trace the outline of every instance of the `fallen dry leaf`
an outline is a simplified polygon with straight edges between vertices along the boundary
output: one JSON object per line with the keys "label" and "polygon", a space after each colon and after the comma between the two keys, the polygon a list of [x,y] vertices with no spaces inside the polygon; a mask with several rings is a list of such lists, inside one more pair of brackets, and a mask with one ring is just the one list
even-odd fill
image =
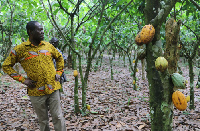
{"label": "fallen dry leaf", "polygon": [[[116,63],[113,67],[114,72],[112,81],[110,78],[110,73],[109,58],[105,55],[103,59],[102,67],[99,67],[97,72],[91,71],[89,76],[86,103],[91,106],[91,111],[85,118],[80,114],[74,114],[74,78],[72,74],[73,70],[71,69],[66,69],[64,70],[71,73],[66,74],[69,81],[63,84],[64,93],[61,93],[61,102],[67,130],[90,130],[94,131],[103,130],[125,130],[130,131],[145,130],[149,131],[151,128],[149,106],[149,96],[148,81],[141,78],[141,63],[138,63],[139,72],[136,75],[138,79],[136,82],[139,87],[137,91],[133,90],[132,79],[130,76],[129,66],[123,67],[123,59],[118,58],[112,62]],[[39,131],[38,119],[33,109],[30,101],[26,95],[26,89],[24,85],[11,79],[8,75],[1,76],[2,82],[0,86],[0,99],[1,103],[0,114],[0,130],[30,130]],[[184,111],[180,111],[174,108],[173,126],[173,130],[200,130],[200,89],[194,88],[195,94],[195,105],[196,107],[193,111],[188,108]],[[181,67],[185,77],[189,82],[188,72],[188,68],[184,67]],[[81,107],[81,103],[82,89],[79,87],[79,95],[80,109]],[[185,95],[189,95],[189,88],[182,90]],[[50,128],[53,130],[52,118],[50,118]],[[85,70],[85,65],[83,65],[83,70]],[[197,76],[195,76],[195,80],[197,80]],[[80,80],[78,85],[81,85]]]}

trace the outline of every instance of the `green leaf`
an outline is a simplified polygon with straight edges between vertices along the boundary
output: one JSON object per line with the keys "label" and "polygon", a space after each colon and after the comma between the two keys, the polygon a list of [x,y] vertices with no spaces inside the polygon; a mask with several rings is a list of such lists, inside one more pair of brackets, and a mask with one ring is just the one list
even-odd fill
{"label": "green leaf", "polygon": [[116,6],[122,5],[124,1],[125,0],[120,0],[122,1],[117,2]]}
{"label": "green leaf", "polygon": [[51,5],[53,6],[51,7],[57,7],[61,6],[57,3],[55,3]]}
{"label": "green leaf", "polygon": [[60,8],[56,9],[53,13],[55,15],[58,13],[59,9]]}
{"label": "green leaf", "polygon": [[36,7],[38,6],[37,3],[38,2],[33,1],[32,4],[33,5]]}
{"label": "green leaf", "polygon": [[12,39],[12,44],[15,44],[15,38]]}
{"label": "green leaf", "polygon": [[27,95],[26,95],[21,98],[22,99],[29,99]]}
{"label": "green leaf", "polygon": [[98,112],[92,111],[89,112],[93,114],[98,114]]}

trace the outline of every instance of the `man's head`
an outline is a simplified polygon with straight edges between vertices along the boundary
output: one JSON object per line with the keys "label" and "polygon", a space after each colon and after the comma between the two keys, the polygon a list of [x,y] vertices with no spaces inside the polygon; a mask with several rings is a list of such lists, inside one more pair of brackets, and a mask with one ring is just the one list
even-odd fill
{"label": "man's head", "polygon": [[50,41],[51,44],[56,48],[58,46],[59,42],[57,38],[53,37]]}
{"label": "man's head", "polygon": [[26,26],[27,32],[29,36],[29,38],[33,39],[37,41],[40,41],[44,39],[44,33],[42,25],[38,22],[36,21],[32,21],[28,22]]}

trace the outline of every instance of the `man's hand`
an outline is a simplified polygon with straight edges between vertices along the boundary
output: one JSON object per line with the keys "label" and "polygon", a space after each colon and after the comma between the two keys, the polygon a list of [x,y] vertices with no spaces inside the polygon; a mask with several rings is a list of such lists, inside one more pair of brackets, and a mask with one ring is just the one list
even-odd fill
{"label": "man's hand", "polygon": [[67,59],[64,59],[64,67],[67,67]]}
{"label": "man's hand", "polygon": [[64,64],[67,64],[67,59],[64,59]]}
{"label": "man's hand", "polygon": [[37,83],[29,78],[25,78],[27,79],[22,83],[24,84],[30,88],[35,88],[36,87],[35,84]]}
{"label": "man's hand", "polygon": [[60,75],[56,74],[55,76],[55,80],[58,81],[60,81]]}

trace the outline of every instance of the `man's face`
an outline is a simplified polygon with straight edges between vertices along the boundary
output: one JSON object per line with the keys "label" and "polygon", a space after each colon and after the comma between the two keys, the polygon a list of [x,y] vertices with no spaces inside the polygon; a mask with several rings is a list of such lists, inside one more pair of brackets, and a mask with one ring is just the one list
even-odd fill
{"label": "man's face", "polygon": [[44,33],[42,25],[38,22],[36,22],[35,25],[35,30],[31,32],[33,37],[33,39],[37,40],[38,41],[44,40]]}
{"label": "man's face", "polygon": [[59,42],[58,41],[58,40],[53,39],[53,41],[52,39],[50,43],[55,47],[57,47]]}

